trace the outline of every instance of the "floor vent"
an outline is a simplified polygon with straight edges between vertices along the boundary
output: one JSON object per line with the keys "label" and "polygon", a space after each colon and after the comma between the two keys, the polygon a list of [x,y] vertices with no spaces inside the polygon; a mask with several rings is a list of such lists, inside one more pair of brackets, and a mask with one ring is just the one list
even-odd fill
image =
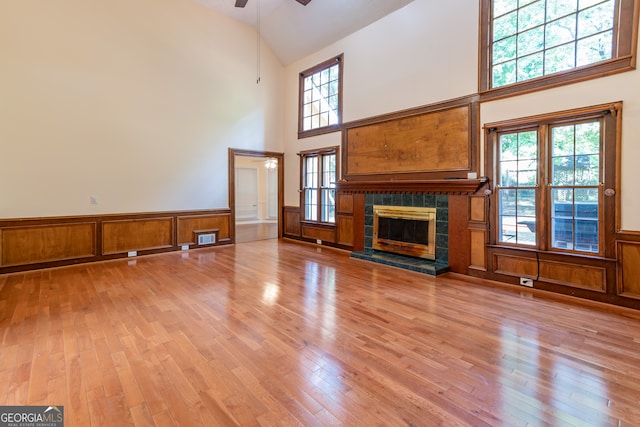
{"label": "floor vent", "polygon": [[211,245],[216,243],[216,234],[212,233],[208,234],[199,234],[198,237],[198,245]]}

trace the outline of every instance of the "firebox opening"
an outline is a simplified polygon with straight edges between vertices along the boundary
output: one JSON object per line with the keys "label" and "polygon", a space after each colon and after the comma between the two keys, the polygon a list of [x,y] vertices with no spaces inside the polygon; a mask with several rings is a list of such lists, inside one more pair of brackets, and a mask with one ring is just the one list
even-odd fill
{"label": "firebox opening", "polygon": [[420,258],[435,259],[435,244],[436,210],[432,208],[374,205],[373,237],[372,248],[383,251]]}
{"label": "firebox opening", "polygon": [[400,219],[383,217],[379,218],[378,227],[378,235],[379,239],[391,240],[417,244],[428,245],[428,235],[429,221],[406,219]]}

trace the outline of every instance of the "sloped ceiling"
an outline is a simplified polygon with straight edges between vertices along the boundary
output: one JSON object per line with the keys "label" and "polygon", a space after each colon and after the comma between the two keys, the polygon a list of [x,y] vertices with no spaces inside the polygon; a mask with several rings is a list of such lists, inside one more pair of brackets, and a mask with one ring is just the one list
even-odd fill
{"label": "sloped ceiling", "polygon": [[249,0],[245,8],[234,8],[235,0],[193,0],[212,9],[256,27],[259,8],[260,18],[260,32],[262,37],[285,66],[325,47],[361,29],[413,1],[414,0],[312,0],[308,5],[304,6],[293,0]]}

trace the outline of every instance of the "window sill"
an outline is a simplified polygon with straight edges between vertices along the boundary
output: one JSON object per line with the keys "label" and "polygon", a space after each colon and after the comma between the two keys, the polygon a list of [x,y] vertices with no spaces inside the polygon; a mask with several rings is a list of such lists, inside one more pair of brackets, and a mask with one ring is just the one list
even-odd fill
{"label": "window sill", "polygon": [[342,131],[342,125],[338,124],[339,125],[335,125],[304,131],[298,131],[298,139],[316,136],[336,132]]}
{"label": "window sill", "polygon": [[614,258],[608,258],[604,256],[596,255],[590,255],[578,253],[574,253],[559,251],[540,250],[540,249],[516,246],[495,244],[487,244],[486,247],[490,249],[495,249],[509,251],[515,251],[523,253],[538,254],[548,256],[567,257],[577,259],[586,259],[595,261],[614,262],[618,261]]}
{"label": "window sill", "polygon": [[481,102],[509,97],[566,85],[588,80],[624,72],[635,70],[634,56],[627,55],[618,58],[609,60],[595,65],[591,65],[541,77],[492,89],[487,89],[480,92],[480,98]]}

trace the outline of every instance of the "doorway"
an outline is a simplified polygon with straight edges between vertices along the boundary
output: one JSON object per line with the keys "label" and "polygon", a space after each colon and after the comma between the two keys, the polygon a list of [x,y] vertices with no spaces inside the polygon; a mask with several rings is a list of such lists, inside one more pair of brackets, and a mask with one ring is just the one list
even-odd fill
{"label": "doorway", "polygon": [[282,237],[282,220],[281,216],[283,201],[283,153],[229,149],[229,206],[231,210],[231,235],[234,242],[238,243],[269,239],[274,239]]}

